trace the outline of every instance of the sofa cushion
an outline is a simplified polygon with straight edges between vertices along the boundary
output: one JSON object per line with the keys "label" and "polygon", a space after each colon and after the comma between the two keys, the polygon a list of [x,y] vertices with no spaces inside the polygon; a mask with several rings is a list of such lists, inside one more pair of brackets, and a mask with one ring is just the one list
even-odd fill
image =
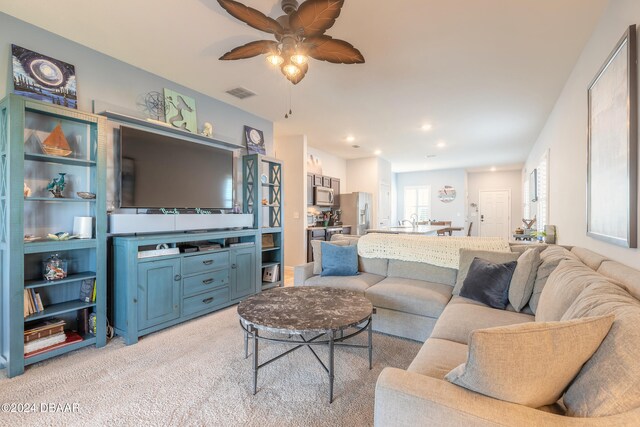
{"label": "sofa cushion", "polygon": [[619,286],[602,281],[583,290],[562,318],[568,319],[609,314],[615,315],[615,320],[609,333],[594,355],[582,368],[572,384],[565,393],[564,400],[568,415],[579,417],[600,417],[622,413],[640,407],[640,364],[638,360],[640,353],[640,302]]}
{"label": "sofa cushion", "polygon": [[314,261],[314,266],[313,273],[319,275],[322,271],[322,243],[326,243],[338,246],[349,246],[349,241],[345,240],[340,240],[336,241],[326,242],[318,240],[312,240],[311,243],[313,253]]}
{"label": "sofa cushion", "polygon": [[518,263],[509,287],[508,296],[509,301],[518,312],[522,310],[527,304],[532,294],[538,268],[541,262],[540,253],[537,249],[530,248],[521,254],[516,262]]}
{"label": "sofa cushion", "polygon": [[322,269],[321,276],[353,276],[358,274],[358,262],[357,247],[351,246],[342,247],[338,245],[331,244],[330,242],[321,242],[322,252]]}
{"label": "sofa cushion", "polygon": [[491,307],[504,310],[509,302],[508,297],[509,287],[517,262],[513,261],[502,263],[495,263],[476,257],[472,262],[460,292],[460,296],[468,298],[485,304]]}
{"label": "sofa cushion", "polygon": [[438,318],[451,298],[451,286],[442,284],[410,279],[395,277],[388,277],[367,289],[365,294],[375,307],[380,307],[388,309],[396,310],[407,313]]}
{"label": "sofa cushion", "polygon": [[493,309],[489,307],[455,295],[446,307],[437,322],[431,335],[431,338],[445,339],[457,342],[463,344],[467,344],[471,332],[477,329],[481,329],[527,322],[533,322],[534,317],[523,313]]}
{"label": "sofa cushion", "polygon": [[457,270],[455,269],[437,266],[427,263],[415,262],[390,259],[388,266],[388,276],[427,281],[435,283],[447,284],[452,286],[456,283]]}
{"label": "sofa cushion", "polygon": [[541,294],[551,273],[555,270],[561,261],[565,259],[577,259],[577,257],[561,246],[551,245],[540,254],[541,258],[541,262],[537,271],[532,294],[529,301],[529,305],[533,313],[536,313]]}
{"label": "sofa cushion", "polygon": [[459,294],[472,262],[476,257],[498,264],[517,260],[519,254],[510,252],[487,251],[466,249],[460,249],[460,255],[459,268],[455,285],[453,291],[453,295],[459,295]]}
{"label": "sofa cushion", "polygon": [[584,248],[575,246],[571,249],[571,253],[575,255],[582,262],[589,267],[594,270],[598,270],[603,261],[609,260],[608,258]]}
{"label": "sofa cushion", "polygon": [[542,292],[536,313],[536,321],[548,322],[549,321],[559,321],[581,292],[588,286],[598,283],[607,282],[605,277],[589,268],[580,261],[569,259],[562,261],[550,276]]}
{"label": "sofa cushion", "polygon": [[313,286],[325,286],[356,291],[364,294],[366,289],[384,279],[384,277],[367,273],[361,273],[355,276],[314,276],[308,279],[304,283],[304,285]]}
{"label": "sofa cushion", "polygon": [[366,258],[358,256],[359,267],[359,271],[364,272],[370,273],[383,276],[387,276],[388,272],[388,268],[389,260],[385,258],[384,259],[378,258]]}
{"label": "sofa cushion", "polygon": [[445,375],[454,368],[466,362],[468,349],[466,345],[447,340],[429,338],[424,344],[408,368],[407,371],[443,380]]}
{"label": "sofa cushion", "polygon": [[501,400],[536,408],[556,402],[587,360],[593,355],[611,327],[614,315],[577,319],[561,322],[538,322],[477,330],[471,333],[467,363],[459,366],[446,375],[445,379],[455,384],[476,392]]}
{"label": "sofa cushion", "polygon": [[598,270],[599,273],[602,274],[616,283],[624,287],[631,295],[640,300],[640,271],[614,261],[604,261]]}

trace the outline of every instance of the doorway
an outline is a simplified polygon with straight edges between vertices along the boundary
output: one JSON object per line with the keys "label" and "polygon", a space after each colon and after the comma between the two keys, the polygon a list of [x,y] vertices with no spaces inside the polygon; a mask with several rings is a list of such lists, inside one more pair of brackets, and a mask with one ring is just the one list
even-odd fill
{"label": "doorway", "polygon": [[480,216],[479,233],[480,237],[500,237],[508,241],[510,238],[510,223],[511,201],[511,194],[510,190],[479,190],[479,212]]}

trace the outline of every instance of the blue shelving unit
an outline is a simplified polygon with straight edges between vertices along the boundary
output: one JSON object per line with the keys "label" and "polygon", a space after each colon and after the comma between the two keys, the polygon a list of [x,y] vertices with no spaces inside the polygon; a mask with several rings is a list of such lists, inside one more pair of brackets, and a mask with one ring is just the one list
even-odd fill
{"label": "blue shelving unit", "polygon": [[[9,94],[0,104],[0,268],[2,280],[0,299],[2,318],[0,333],[0,362],[10,378],[23,373],[25,366],[87,346],[103,347],[106,343],[106,233],[107,226],[106,207],[106,118]],[[67,330],[78,330],[79,311],[86,309],[97,315],[97,335],[85,333],[81,341],[27,358],[24,357],[24,331],[34,324],[50,318],[64,318]],[[95,218],[92,239],[55,241],[46,239],[47,233],[66,232],[72,234],[74,216],[90,216]],[[59,124],[72,149],[72,153],[66,157],[53,156],[42,152],[42,141]],[[46,281],[43,277],[43,262],[53,254],[57,254],[68,262],[68,276],[59,281]],[[56,177],[59,173],[66,173],[68,186],[63,193],[68,198],[54,199],[44,189],[51,178]],[[24,316],[24,289],[38,292],[42,299],[44,307],[43,311]],[[96,301],[87,303],[79,300],[80,285],[84,279],[96,281]],[[96,194],[96,199],[88,200],[75,197],[76,191],[88,191]],[[23,193],[23,182],[32,189],[33,194],[26,199]],[[39,236],[40,240],[28,243],[23,240],[26,235]]]}
{"label": "blue shelving unit", "polygon": [[[282,168],[282,162],[277,159],[257,154],[243,156],[243,212],[254,215],[254,228],[258,229],[262,238],[260,242],[261,264],[261,271],[263,275],[265,269],[278,265],[278,279],[274,282],[262,281],[261,289],[266,290],[284,285],[284,241],[283,218],[283,200],[284,196]],[[265,246],[264,242],[269,242],[269,246]]]}

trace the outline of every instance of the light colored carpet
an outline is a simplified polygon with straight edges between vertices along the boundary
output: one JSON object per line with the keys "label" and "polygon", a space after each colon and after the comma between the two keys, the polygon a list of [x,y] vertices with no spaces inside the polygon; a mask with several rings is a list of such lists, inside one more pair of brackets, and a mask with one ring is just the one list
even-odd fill
{"label": "light colored carpet", "polygon": [[[374,367],[369,371],[366,349],[336,348],[335,364],[336,374],[333,405],[328,404],[328,377],[308,349],[302,348],[260,370],[257,395],[251,395],[251,359],[244,359],[242,333],[234,306],[224,310],[142,338],[138,344],[127,347],[118,337],[102,349],[88,348],[32,366],[22,376],[8,379],[4,370],[0,374],[0,403],[31,403],[78,404],[78,413],[0,413],[0,426],[84,425],[151,426],[171,425],[184,426],[366,426],[373,424],[374,386],[377,378],[383,368],[389,366],[406,368],[420,348],[420,343],[374,333]],[[261,342],[260,352],[261,360],[279,353],[289,347]],[[367,336],[363,333],[354,339],[364,344]],[[321,357],[326,361],[327,351],[323,348],[318,350]]]}

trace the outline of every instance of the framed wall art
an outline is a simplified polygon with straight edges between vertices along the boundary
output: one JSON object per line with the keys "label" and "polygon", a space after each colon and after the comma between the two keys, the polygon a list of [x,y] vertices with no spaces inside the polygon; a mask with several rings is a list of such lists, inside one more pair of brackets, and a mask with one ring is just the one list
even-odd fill
{"label": "framed wall art", "polygon": [[253,154],[255,153],[265,155],[266,151],[265,143],[263,133],[262,131],[248,126],[244,126],[245,140],[248,154]]}
{"label": "framed wall art", "polygon": [[75,66],[16,45],[11,44],[14,93],[32,99],[72,108],[77,109],[77,100]]}
{"label": "framed wall art", "polygon": [[637,248],[637,148],[638,144],[637,101],[637,67],[636,28],[633,24],[627,30],[594,78],[588,88],[587,217],[587,235],[591,237],[624,247]]}

